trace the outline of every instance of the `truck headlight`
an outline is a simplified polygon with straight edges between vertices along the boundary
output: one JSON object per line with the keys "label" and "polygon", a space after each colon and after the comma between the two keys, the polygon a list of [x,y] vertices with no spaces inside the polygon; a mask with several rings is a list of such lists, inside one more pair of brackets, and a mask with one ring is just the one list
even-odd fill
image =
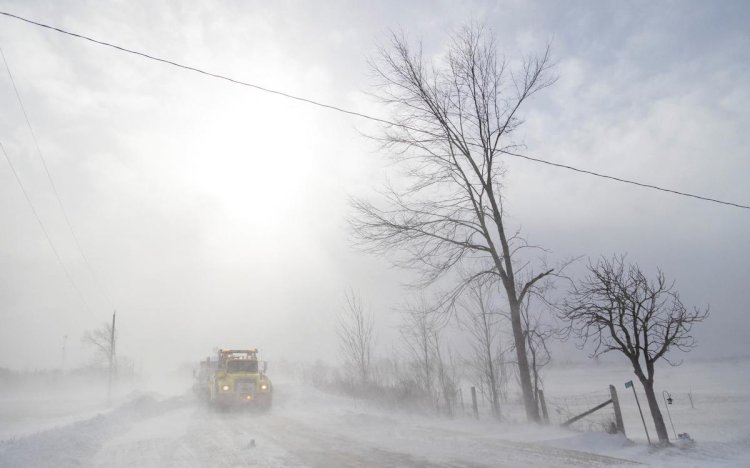
{"label": "truck headlight", "polygon": [[223,391],[229,391],[230,388],[229,385],[223,385],[222,388]]}
{"label": "truck headlight", "polygon": [[268,385],[265,383],[264,383],[260,385],[260,389],[262,390],[266,390],[268,389]]}

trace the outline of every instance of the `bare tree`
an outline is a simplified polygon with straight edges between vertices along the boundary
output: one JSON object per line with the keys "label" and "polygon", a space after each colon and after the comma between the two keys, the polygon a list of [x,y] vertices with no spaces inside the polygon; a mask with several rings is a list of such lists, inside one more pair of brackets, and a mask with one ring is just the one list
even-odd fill
{"label": "bare tree", "polygon": [[438,403],[435,388],[436,354],[438,334],[441,324],[440,318],[432,308],[428,307],[422,297],[416,303],[408,306],[402,313],[402,323],[400,327],[400,333],[403,339],[403,343],[408,353],[416,364],[420,383],[431,404],[437,407]]}
{"label": "bare tree", "polygon": [[452,351],[448,347],[447,360],[443,357],[442,346],[437,330],[434,334],[434,341],[436,345],[435,350],[435,355],[437,367],[437,373],[440,391],[444,403],[445,413],[452,418],[454,415],[457,398],[457,381],[455,360]]}
{"label": "bare tree", "polygon": [[366,311],[359,296],[352,291],[348,291],[345,296],[345,300],[342,312],[339,316],[337,332],[339,336],[341,349],[347,362],[355,371],[361,385],[366,385],[370,376],[371,367],[373,336],[373,317],[371,312]]}
{"label": "bare tree", "polygon": [[534,297],[530,295],[524,303],[522,309],[522,317],[528,352],[532,377],[535,400],[539,406],[539,392],[542,382],[541,373],[541,369],[551,361],[551,354],[549,350],[548,344],[552,338],[561,338],[561,331],[557,326],[542,319],[542,314],[537,310],[532,309],[531,304],[531,298]]}
{"label": "bare tree", "polygon": [[113,379],[116,375],[117,371],[117,362],[116,351],[117,333],[115,327],[116,312],[114,311],[111,324],[107,323],[96,329],[86,331],[81,339],[83,343],[94,347],[96,360],[107,362],[108,366],[108,375],[107,400],[109,401],[111,397]]}
{"label": "bare tree", "polygon": [[597,356],[613,351],[621,352],[628,358],[638,379],[643,386],[660,443],[669,443],[667,430],[654,391],[655,363],[661,359],[672,365],[680,365],[667,357],[668,353],[673,350],[688,351],[696,345],[691,332],[693,325],[706,319],[710,311],[696,308],[689,310],[682,303],[673,283],[668,283],[662,271],[658,270],[655,278],[648,279],[636,264],[625,264],[625,256],[616,256],[611,259],[602,258],[595,264],[589,264],[587,277],[575,285],[563,309],[563,317],[570,321],[571,330],[585,343],[590,341],[595,344],[592,356]]}
{"label": "bare tree", "polygon": [[103,323],[100,327],[90,330],[85,331],[81,340],[83,344],[94,348],[94,359],[96,364],[106,364],[110,367],[116,365],[116,344],[117,334],[113,332],[112,323]]}
{"label": "bare tree", "polygon": [[492,285],[485,282],[476,282],[470,287],[468,300],[462,301],[461,306],[463,312],[460,322],[468,331],[471,338],[471,345],[476,361],[475,366],[482,379],[486,384],[493,415],[496,419],[501,419],[500,398],[500,393],[502,357],[500,321],[503,317],[500,311],[496,310],[492,301]]}
{"label": "bare tree", "polygon": [[[438,66],[425,61],[420,47],[413,49],[404,37],[393,35],[390,48],[383,48],[373,67],[379,81],[376,93],[382,102],[392,108],[394,125],[385,128],[379,139],[404,171],[404,187],[387,186],[384,192],[386,207],[378,207],[368,201],[353,200],[355,215],[350,221],[354,232],[364,248],[377,252],[400,250],[407,254],[395,260],[397,264],[420,271],[422,285],[434,283],[451,271],[462,271],[462,281],[449,295],[453,301],[473,279],[492,276],[501,282],[507,297],[527,418],[538,422],[539,414],[534,401],[526,353],[520,307],[530,287],[553,270],[531,273],[527,261],[518,258],[522,249],[530,247],[520,235],[508,228],[502,186],[504,157],[520,149],[512,138],[522,122],[518,111],[528,99],[555,81],[548,73],[550,67],[549,48],[540,56],[523,58],[517,66],[498,59],[494,41],[478,26],[467,26],[453,36],[443,63]],[[521,282],[519,272],[529,279]]]}

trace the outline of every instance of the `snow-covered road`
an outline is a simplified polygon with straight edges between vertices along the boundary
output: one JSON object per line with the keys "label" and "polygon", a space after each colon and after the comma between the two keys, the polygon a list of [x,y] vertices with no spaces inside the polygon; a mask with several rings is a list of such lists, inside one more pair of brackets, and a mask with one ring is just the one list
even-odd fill
{"label": "snow-covered road", "polygon": [[[321,394],[299,396],[300,388],[291,387],[292,392],[280,392],[276,409],[266,414],[247,412],[216,412],[187,397],[158,398],[147,395],[136,397],[114,410],[84,420],[3,442],[0,446],[0,467],[37,466],[179,467],[296,466],[328,467],[337,466],[579,466],[628,465],[627,460],[526,442],[506,440],[430,423],[431,419],[373,412],[352,401]],[[324,403],[332,404],[330,411],[324,411]]]}

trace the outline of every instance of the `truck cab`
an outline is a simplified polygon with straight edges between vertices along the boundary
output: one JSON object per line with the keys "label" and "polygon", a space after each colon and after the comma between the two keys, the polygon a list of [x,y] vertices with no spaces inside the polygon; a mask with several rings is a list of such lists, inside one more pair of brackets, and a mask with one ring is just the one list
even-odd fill
{"label": "truck cab", "polygon": [[242,406],[255,407],[261,409],[271,409],[273,387],[271,381],[266,374],[267,363],[259,361],[257,349],[248,349],[246,350],[219,350],[215,370],[209,378],[209,401],[216,406],[224,408]]}

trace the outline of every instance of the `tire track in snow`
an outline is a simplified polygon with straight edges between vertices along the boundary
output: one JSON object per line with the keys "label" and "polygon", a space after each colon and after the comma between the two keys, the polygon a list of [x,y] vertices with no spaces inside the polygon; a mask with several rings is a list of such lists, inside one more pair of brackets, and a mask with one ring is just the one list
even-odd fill
{"label": "tire track in snow", "polygon": [[364,444],[355,440],[308,426],[298,421],[284,417],[269,415],[258,428],[260,434],[272,440],[278,445],[283,446],[300,458],[307,466],[316,467],[367,467],[378,466],[401,467],[439,467],[452,466],[469,467],[482,466],[478,465],[435,463],[425,458],[405,453],[392,451]]}
{"label": "tire track in snow", "polygon": [[93,460],[93,466],[122,467],[231,467],[274,467],[303,466],[303,464],[283,448],[277,447],[270,441],[263,440],[252,446],[250,441],[259,437],[252,431],[254,417],[247,413],[223,413],[213,411],[200,405],[192,405],[182,409],[134,424],[126,433],[121,434],[104,444]]}

